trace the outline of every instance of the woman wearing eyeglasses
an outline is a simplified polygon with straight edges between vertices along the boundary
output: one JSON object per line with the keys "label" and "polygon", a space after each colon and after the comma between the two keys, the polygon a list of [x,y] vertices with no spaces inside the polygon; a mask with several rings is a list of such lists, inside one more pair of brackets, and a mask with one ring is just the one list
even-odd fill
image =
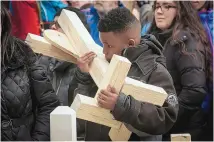
{"label": "woman wearing eyeglasses", "polygon": [[[190,2],[186,1],[163,1],[157,0],[154,4],[154,19],[148,32],[154,34],[159,41],[164,47],[163,52],[166,58],[167,68],[171,75],[172,76],[178,97],[179,103],[179,112],[177,120],[174,126],[170,131],[169,134],[176,133],[191,133],[191,140],[199,140],[203,125],[204,125],[204,115],[202,110],[201,105],[206,95],[207,90],[206,87],[206,78],[210,75],[207,68],[210,59],[210,52],[208,40],[205,32],[201,23],[200,22],[196,12],[193,8]],[[165,136],[168,138],[168,135]]]}

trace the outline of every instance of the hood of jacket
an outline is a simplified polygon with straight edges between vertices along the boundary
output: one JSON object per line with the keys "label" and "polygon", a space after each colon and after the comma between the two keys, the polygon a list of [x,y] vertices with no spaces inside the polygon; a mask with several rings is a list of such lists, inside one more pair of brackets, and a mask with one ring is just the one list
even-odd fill
{"label": "hood of jacket", "polygon": [[141,39],[140,44],[135,47],[127,48],[123,50],[123,55],[126,57],[132,62],[136,61],[143,52],[150,50],[152,50],[152,53],[158,55],[162,55],[162,52],[163,48],[159,41],[154,37],[156,36],[150,35],[145,35],[141,37]]}
{"label": "hood of jacket", "polygon": [[141,70],[144,75],[148,73],[152,70],[153,70],[154,66],[156,66],[156,64],[151,64],[151,60],[158,62],[165,66],[166,66],[166,63],[165,58],[162,53],[163,48],[162,46],[155,37],[156,36],[150,35],[145,35],[141,37],[141,40],[140,44],[135,47],[128,48],[124,49],[122,55],[130,60],[131,63],[137,63]]}

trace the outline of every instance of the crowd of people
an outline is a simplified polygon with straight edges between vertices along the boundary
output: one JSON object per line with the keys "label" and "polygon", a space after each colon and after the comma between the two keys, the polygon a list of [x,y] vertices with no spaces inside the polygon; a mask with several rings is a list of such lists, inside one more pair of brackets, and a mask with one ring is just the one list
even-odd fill
{"label": "crowd of people", "polygon": [[[77,64],[61,61],[57,59],[34,53],[31,49],[24,41],[28,33],[31,33],[43,36],[43,31],[47,29],[55,30],[64,33],[57,21],[63,9],[75,12],[96,43],[102,47],[106,60],[110,62],[114,54],[126,57],[132,63],[128,76],[137,80],[150,84],[161,87],[167,92],[168,96],[162,107],[137,100],[128,94],[124,94],[116,91],[111,85],[99,92],[97,100],[100,107],[110,110],[115,119],[124,123],[125,125],[132,133],[129,141],[170,141],[170,134],[190,133],[192,141],[213,141],[213,19],[213,1],[168,1],[163,0],[149,1],[68,1],[55,0],[57,1],[13,1],[1,2],[1,124],[1,140],[6,141],[50,141],[50,113],[59,105],[70,106],[75,98],[76,94],[82,94],[87,96],[94,97],[98,89],[89,73],[90,64],[96,56],[95,52],[90,52],[78,58]],[[77,119],[77,132],[78,140],[93,141],[110,141],[109,135],[108,135],[110,128],[102,125]]]}

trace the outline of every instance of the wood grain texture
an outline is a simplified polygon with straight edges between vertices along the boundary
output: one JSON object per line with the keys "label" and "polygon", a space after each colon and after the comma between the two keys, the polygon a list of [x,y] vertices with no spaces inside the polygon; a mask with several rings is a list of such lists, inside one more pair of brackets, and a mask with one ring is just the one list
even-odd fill
{"label": "wood grain texture", "polygon": [[76,111],[77,115],[77,119],[78,118],[89,121],[103,125],[110,127],[116,128],[117,130],[120,126],[121,124],[122,123],[114,119],[114,117],[109,112],[109,110],[102,108],[97,105],[97,101],[93,98],[86,96],[78,94],[77,95],[74,100],[71,106],[72,109]]}
{"label": "wood grain texture", "polygon": [[[79,95],[79,98],[77,98],[78,96],[75,97],[75,101],[73,102],[72,107],[77,113],[77,117],[82,119],[94,122],[111,127],[115,128],[115,120],[113,120],[113,116],[110,112],[109,110],[101,108],[97,105],[96,97],[94,98],[86,97]],[[116,55],[114,55],[112,59],[108,69],[99,89],[98,88],[97,94],[99,93],[101,89],[106,89],[108,85],[110,85],[115,88],[117,92],[120,92],[120,90],[122,87],[131,65],[130,61],[123,57]],[[116,124],[117,130],[121,124],[117,125]],[[87,106],[86,104],[87,102]],[[87,117],[86,115],[87,113]],[[108,121],[108,125],[107,123]]]}
{"label": "wood grain texture", "polygon": [[109,133],[109,137],[110,137],[112,141],[128,141],[132,133],[132,132],[128,130],[124,124],[122,124],[119,129],[111,128],[110,132]]}
{"label": "wood grain texture", "polygon": [[129,71],[131,64],[131,63],[128,59],[121,56],[115,55],[113,55],[112,59],[104,77],[102,80],[101,84],[96,94],[95,98],[97,98],[97,96],[101,89],[107,89],[108,85],[109,85],[115,88],[118,94],[120,92],[123,85],[125,81],[125,79]]}
{"label": "wood grain texture", "polygon": [[122,89],[122,91],[124,94],[133,96],[135,99],[154,104],[160,106],[162,106],[164,102],[168,95],[167,94],[163,88],[148,84],[144,83],[140,82],[142,81],[135,80],[131,78],[127,77],[125,81],[124,85]]}
{"label": "wood grain texture", "polygon": [[83,56],[86,53],[90,51],[93,51],[98,54],[102,53],[102,48],[99,48],[99,46],[95,46],[94,47],[95,43],[90,34],[84,26],[80,19],[79,18],[76,14],[76,13],[63,9],[65,10],[62,10],[61,14],[58,19],[58,24],[59,22],[60,26],[64,32],[67,36],[69,40],[74,41],[75,45],[77,45],[78,48],[76,48],[77,53],[79,56]]}
{"label": "wood grain texture", "polygon": [[[135,99],[154,104],[160,106],[162,106],[167,96],[167,93],[162,88],[147,84],[141,82],[128,77],[126,77],[124,84],[121,91],[125,94],[133,96]],[[44,55],[56,58],[65,61],[76,63],[76,58],[51,45],[49,42],[42,37],[32,34],[28,34],[27,38],[26,39],[27,42],[33,50],[33,51],[37,53],[41,53]],[[96,64],[92,64],[90,67],[94,69],[90,72],[93,77],[94,75],[95,80],[98,80],[95,82],[99,82],[99,86],[100,86],[109,65],[105,60],[104,56],[98,56],[98,57],[94,59],[96,60]]]}
{"label": "wood grain texture", "polygon": [[90,68],[89,72],[98,87],[99,87],[100,84],[102,79],[103,78],[109,64],[104,58],[104,54],[102,52],[102,47],[101,47],[95,43],[91,36],[86,29],[79,18],[76,14],[76,13],[66,10],[62,10],[61,14],[58,19],[58,23],[59,23],[64,32],[67,36],[69,40],[74,42],[74,47],[76,51],[79,56],[82,56],[90,51],[91,51],[95,52],[98,56],[94,59],[90,66]]}
{"label": "wood grain texture", "polygon": [[76,58],[78,58],[78,54],[76,52],[74,47],[72,46],[76,46],[71,44],[70,43],[66,35],[62,33],[55,30],[45,30],[43,34],[45,39],[50,43],[56,47],[71,55]]}
{"label": "wood grain texture", "polygon": [[[102,80],[104,77],[108,68],[109,64],[105,59],[103,54],[100,52],[102,52],[102,48],[95,44],[95,43],[86,29],[78,17],[75,13],[67,10],[63,10],[58,20],[59,23],[69,40],[75,39],[74,40],[76,44],[75,48],[76,47],[80,47],[79,48],[75,50],[81,54],[78,55],[83,55],[89,51],[93,51],[99,55],[95,58],[91,65],[90,70],[89,72],[98,87],[100,87]],[[162,88],[151,85],[146,84],[136,80],[128,78],[126,78],[126,80],[122,89],[123,94],[132,95],[135,99],[140,100],[146,102],[152,103],[156,105],[162,106],[167,96],[167,94]],[[155,95],[152,94],[154,93]],[[148,96],[148,101],[147,99]]]}
{"label": "wood grain texture", "polygon": [[[167,96],[166,92],[162,88],[146,84],[136,80],[126,77],[130,65],[127,64],[127,62],[124,62],[124,68],[120,67],[120,65],[116,61],[111,65],[106,61],[102,52],[102,47],[101,47],[95,43],[86,29],[78,17],[74,12],[63,10],[59,17],[58,22],[66,35],[66,37],[62,34],[52,37],[52,34],[47,34],[46,38],[54,45],[56,45],[59,51],[61,51],[65,54],[55,55],[61,58],[66,54],[70,56],[76,55],[81,56],[90,51],[95,52],[98,56],[95,58],[90,66],[90,70],[89,72],[99,89],[103,89],[107,87],[108,84],[115,86],[118,92],[122,91],[124,94],[133,96],[136,100],[152,103],[156,105],[162,106]],[[78,95],[75,99],[71,107],[77,111],[77,117],[83,119],[111,127],[117,129],[116,131],[118,132],[114,139],[127,140],[131,134],[126,128],[125,125],[121,125],[121,122],[116,121],[110,113],[109,110],[104,109],[97,106],[96,99]],[[47,41],[46,45],[49,49],[55,46],[51,46]],[[37,42],[37,43],[32,46],[36,47],[42,43]],[[38,47],[39,51],[46,52],[39,48]],[[50,55],[50,52],[47,53]],[[68,47],[74,48],[72,49]],[[63,42],[60,41],[63,40]]]}
{"label": "wood grain texture", "polygon": [[185,134],[171,134],[171,141],[176,142],[191,142],[191,135],[187,133]]}
{"label": "wood grain texture", "polygon": [[46,40],[44,38],[37,35],[31,34],[29,33],[26,38],[26,41],[25,41],[32,49],[35,53],[39,53],[40,55],[40,53],[46,56],[57,58],[57,59],[65,61],[75,63],[76,65],[77,59],[61,50],[57,48],[52,45]]}

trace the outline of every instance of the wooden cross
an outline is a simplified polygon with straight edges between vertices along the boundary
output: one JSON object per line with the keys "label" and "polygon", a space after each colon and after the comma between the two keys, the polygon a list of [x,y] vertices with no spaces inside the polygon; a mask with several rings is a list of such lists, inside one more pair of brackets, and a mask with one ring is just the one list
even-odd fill
{"label": "wooden cross", "polygon": [[171,134],[171,142],[191,142],[191,135],[188,133],[184,133],[186,134]]}
{"label": "wooden cross", "polygon": [[[98,93],[101,89],[106,89],[108,85],[115,87],[117,92],[123,92],[124,94],[133,96],[136,99],[140,101],[151,103],[155,105],[162,106],[168,94],[162,88],[155,86],[143,83],[137,80],[127,77],[128,72],[131,65],[130,61],[126,58],[118,55],[114,55],[110,63],[110,64],[106,61],[102,52],[102,47],[96,44],[78,17],[75,13],[67,10],[62,10],[62,12],[58,19],[58,22],[65,34],[56,31],[50,30],[46,30],[44,33],[44,38],[42,37],[31,34],[28,34],[26,41],[31,47],[35,52],[44,54],[44,55],[57,58],[58,59],[74,63],[76,63],[78,57],[79,57],[90,51],[95,52],[98,56],[95,58],[90,66],[90,70],[89,72],[94,81],[99,88],[97,92]],[[111,127],[109,134],[111,140],[115,141],[119,140],[126,141],[130,138],[131,133],[125,126],[122,122],[115,120],[109,110],[99,107],[96,100],[97,95],[93,98],[79,94],[75,98],[71,106],[76,112],[77,118],[93,122],[110,127]]]}

